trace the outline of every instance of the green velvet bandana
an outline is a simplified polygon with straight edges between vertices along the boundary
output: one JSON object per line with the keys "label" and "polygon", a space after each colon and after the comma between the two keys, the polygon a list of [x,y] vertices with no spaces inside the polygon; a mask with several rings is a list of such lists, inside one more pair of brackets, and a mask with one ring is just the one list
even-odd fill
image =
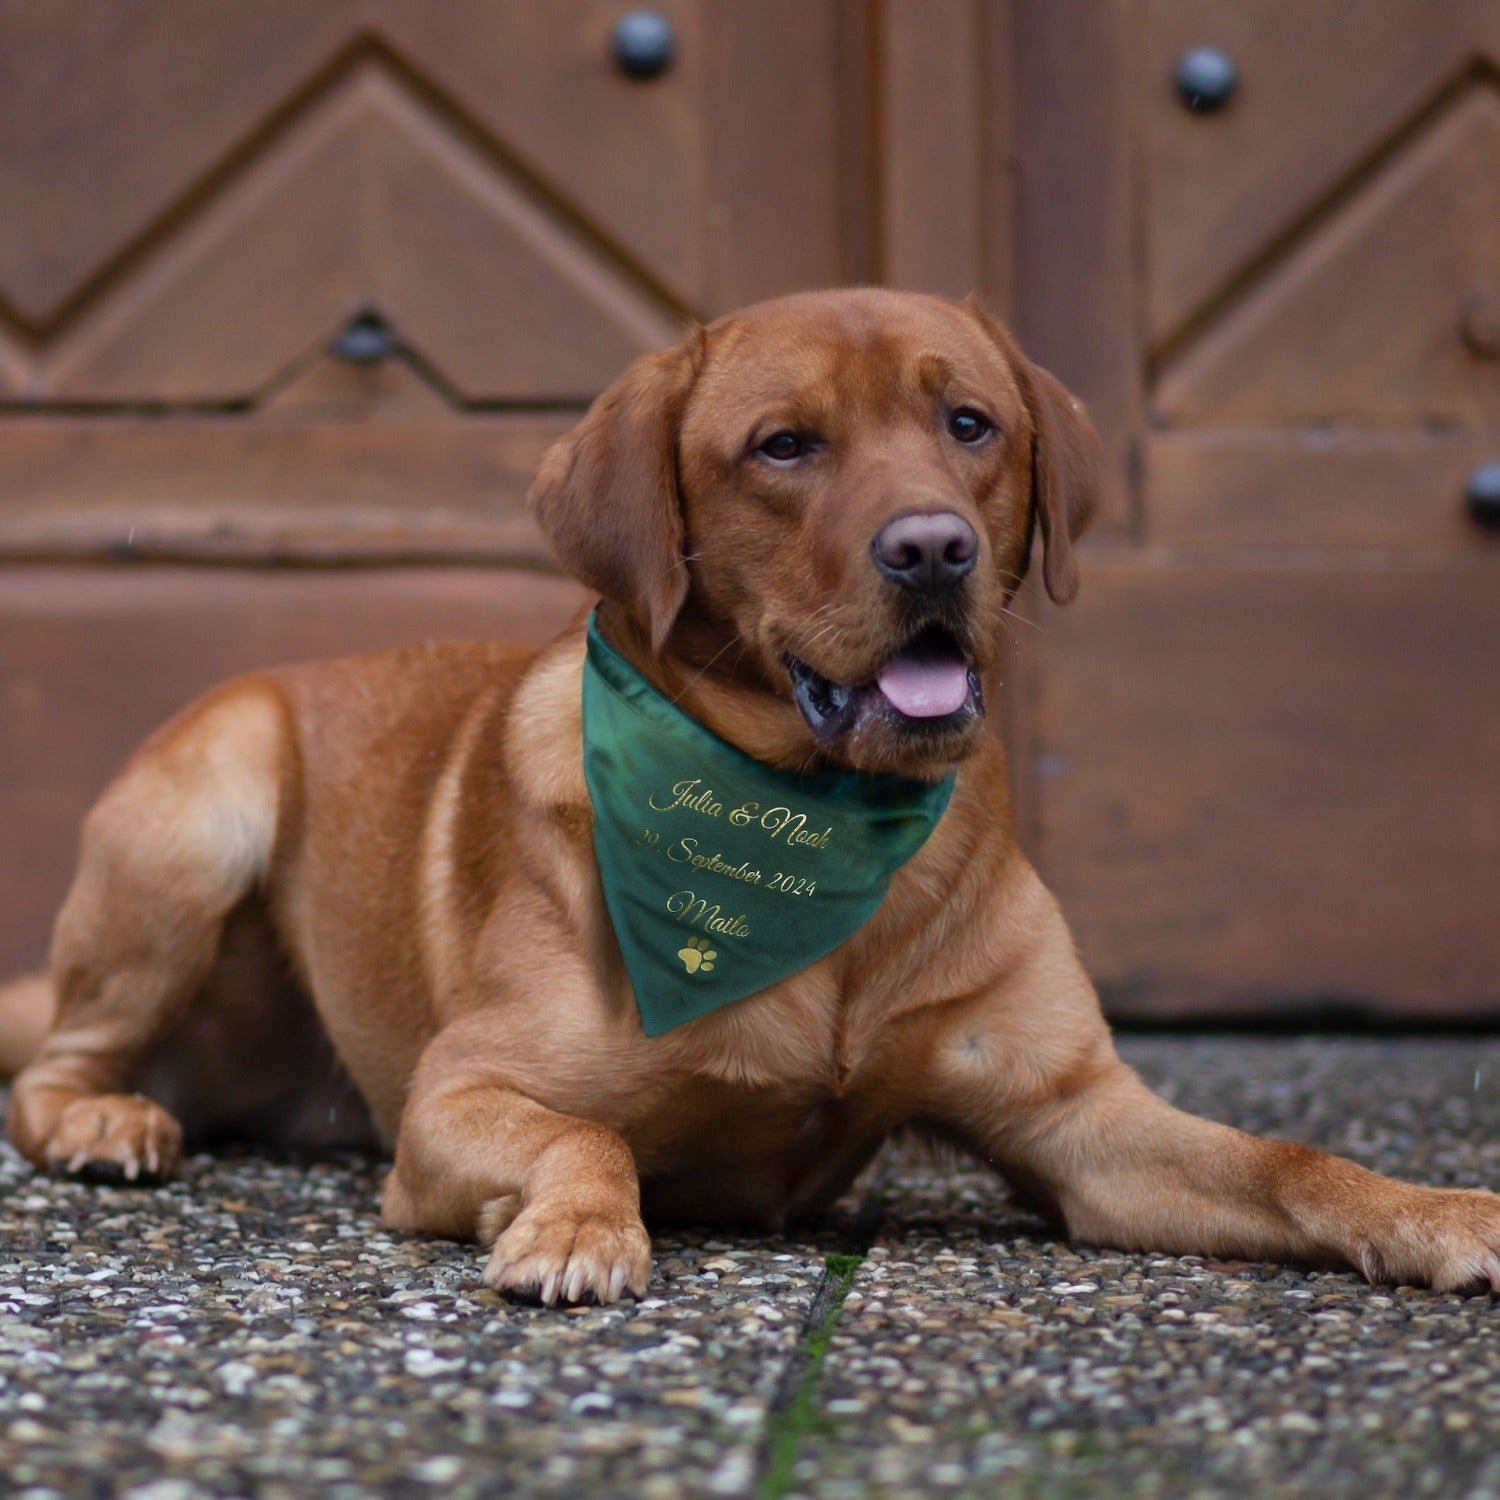
{"label": "green velvet bandana", "polygon": [[954,775],[935,785],[897,776],[843,772],[787,773],[761,764],[724,742],[671,703],[602,639],[591,617],[583,681],[584,770],[594,814],[594,842],[605,898],[646,1034],[654,1036],[767,987],[827,954],[859,929],[880,906],[895,872],[922,847],[949,803]]}

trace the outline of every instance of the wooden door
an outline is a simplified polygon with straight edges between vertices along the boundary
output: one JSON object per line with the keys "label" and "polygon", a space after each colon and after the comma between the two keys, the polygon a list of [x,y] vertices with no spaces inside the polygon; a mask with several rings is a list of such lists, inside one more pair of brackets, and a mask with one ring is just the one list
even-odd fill
{"label": "wooden door", "polygon": [[[522,502],[537,456],[634,352],[670,340],[681,321],[795,287],[864,280],[991,298],[1038,356],[1087,398],[1105,436],[1107,496],[1075,610],[1032,602],[1006,704],[1025,831],[1118,1015],[1259,1013],[1335,1001],[1424,1015],[1500,1009],[1497,632],[1500,557],[1463,505],[1470,475],[1500,455],[1500,5],[1488,0],[968,0],[662,0],[676,43],[670,66],[649,80],[624,76],[609,47],[623,4],[475,0],[80,0],[66,7],[0,5],[0,641],[0,968],[40,958],[82,810],[131,743],[190,695],[231,671],[269,661],[451,633],[543,637],[579,605],[579,590],[556,576]],[[1189,113],[1171,81],[1183,51],[1208,44],[1234,59],[1239,88],[1217,113]]]}
{"label": "wooden door", "polygon": [[[1093,9],[1034,7],[1032,65],[1047,77],[1046,51],[1082,53],[1102,79],[1083,121],[1066,121],[1040,92],[1021,122],[1022,144],[1051,132],[1051,231],[1023,213],[1018,305],[1036,328],[1035,344],[1094,395],[1109,427],[1113,500],[1075,612],[1050,617],[1035,654],[1025,771],[1030,835],[1118,1015],[1309,1013],[1331,1007],[1413,1014],[1494,1014],[1500,1003],[1500,549],[1465,501],[1471,475],[1500,456],[1500,10],[1491,0],[1256,0],[1138,0]],[[1209,45],[1232,59],[1239,85],[1218,111],[1190,111],[1172,81],[1183,53]],[[1108,313],[1089,322],[1047,288],[1090,276]],[[1056,230],[1067,214],[1099,231],[1070,254]]]}

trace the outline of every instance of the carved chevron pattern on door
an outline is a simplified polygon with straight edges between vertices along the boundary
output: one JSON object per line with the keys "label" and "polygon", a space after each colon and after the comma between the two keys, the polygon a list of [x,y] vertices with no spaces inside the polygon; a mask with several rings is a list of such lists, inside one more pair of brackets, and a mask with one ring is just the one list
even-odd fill
{"label": "carved chevron pattern on door", "polygon": [[[1500,6],[1489,0],[1297,0],[1238,6],[1203,0],[1147,0],[1149,96],[1146,305],[1158,417],[1169,422],[1274,424],[1341,421],[1374,424],[1500,420],[1497,366],[1464,329],[1476,305],[1500,299],[1500,134]],[[1209,41],[1235,58],[1242,82],[1230,106],[1214,116],[1187,113],[1170,89],[1171,61],[1187,47]]]}
{"label": "carved chevron pattern on door", "polygon": [[1157,408],[1168,420],[1229,423],[1500,424],[1500,348],[1476,350],[1469,323],[1488,307],[1500,318],[1500,93],[1489,87],[1474,88],[1405,146],[1326,224],[1291,247],[1272,274],[1247,289],[1168,370],[1157,391]]}
{"label": "carved chevron pattern on door", "polygon": [[705,170],[695,124],[700,86],[697,9],[670,5],[684,42],[680,66],[646,90],[609,69],[605,41],[617,7],[580,0],[534,8],[448,0],[443,4],[198,0],[190,9],[169,0],[82,0],[59,19],[48,7],[19,19],[0,83],[0,190],[19,231],[0,235],[0,393],[27,402],[253,405],[356,312],[376,308],[459,402],[576,401],[589,397],[634,353],[672,338],[682,313],[704,297],[701,220]]}

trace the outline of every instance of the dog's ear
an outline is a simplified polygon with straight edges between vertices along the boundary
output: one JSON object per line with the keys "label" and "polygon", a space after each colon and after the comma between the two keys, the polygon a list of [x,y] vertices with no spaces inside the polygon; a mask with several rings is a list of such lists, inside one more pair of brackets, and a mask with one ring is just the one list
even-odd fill
{"label": "dog's ear", "polygon": [[581,421],[546,451],[528,497],[542,528],[566,569],[599,593],[628,607],[650,634],[653,650],[660,653],[688,593],[688,574],[684,554],[684,525],[678,485],[676,444],[679,423],[702,357],[701,329],[676,347],[639,357],[594,403]]}
{"label": "dog's ear", "polygon": [[1041,528],[1043,543],[1043,576],[1048,594],[1057,604],[1068,604],[1078,592],[1079,574],[1074,543],[1083,534],[1098,508],[1100,496],[1099,439],[1082,403],[1047,371],[1029,361],[1003,326],[972,300],[967,304],[1013,367],[1032,420],[1031,461],[1034,515]]}
{"label": "dog's ear", "polygon": [[1047,371],[1023,361],[1021,372],[1033,421],[1032,462],[1034,507],[1043,537],[1043,576],[1048,594],[1059,605],[1070,603],[1078,591],[1079,573],[1074,544],[1090,523],[1098,507],[1100,495],[1100,444],[1084,406]]}

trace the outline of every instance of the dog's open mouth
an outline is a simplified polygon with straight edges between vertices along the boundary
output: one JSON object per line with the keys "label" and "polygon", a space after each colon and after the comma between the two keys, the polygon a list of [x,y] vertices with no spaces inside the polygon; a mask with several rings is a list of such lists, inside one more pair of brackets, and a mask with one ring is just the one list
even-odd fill
{"label": "dog's open mouth", "polygon": [[954,636],[940,626],[929,626],[896,651],[870,681],[848,685],[831,680],[789,652],[784,657],[798,705],[814,735],[823,741],[843,736],[876,717],[910,732],[927,733],[949,731],[984,713],[979,675]]}

